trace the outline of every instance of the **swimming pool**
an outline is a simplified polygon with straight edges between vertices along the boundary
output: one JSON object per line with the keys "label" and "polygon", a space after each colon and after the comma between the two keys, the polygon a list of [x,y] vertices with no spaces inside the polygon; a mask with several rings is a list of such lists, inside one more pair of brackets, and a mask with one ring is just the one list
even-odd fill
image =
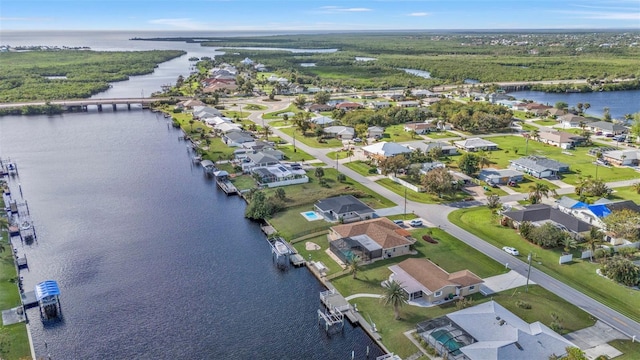
{"label": "swimming pool", "polygon": [[459,349],[462,345],[454,339],[448,331],[444,329],[440,329],[435,331],[430,334],[433,338],[444,346],[454,355],[458,356],[461,352]]}
{"label": "swimming pool", "polygon": [[300,214],[308,220],[308,221],[312,221],[321,220],[322,218],[322,216],[321,216],[314,211],[306,211],[308,212],[303,212]]}

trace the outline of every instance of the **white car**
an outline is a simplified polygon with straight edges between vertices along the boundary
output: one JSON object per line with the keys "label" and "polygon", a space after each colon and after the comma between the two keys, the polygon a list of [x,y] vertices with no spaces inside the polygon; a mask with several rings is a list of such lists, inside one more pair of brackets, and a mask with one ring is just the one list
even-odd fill
{"label": "white car", "polygon": [[409,222],[409,224],[410,226],[415,227],[419,227],[423,225],[422,220],[416,219],[414,219]]}
{"label": "white car", "polygon": [[510,254],[515,256],[519,256],[519,252],[516,248],[506,246],[502,248],[504,251]]}
{"label": "white car", "polygon": [[402,226],[404,225],[404,221],[402,220],[393,220],[393,222],[397,225]]}

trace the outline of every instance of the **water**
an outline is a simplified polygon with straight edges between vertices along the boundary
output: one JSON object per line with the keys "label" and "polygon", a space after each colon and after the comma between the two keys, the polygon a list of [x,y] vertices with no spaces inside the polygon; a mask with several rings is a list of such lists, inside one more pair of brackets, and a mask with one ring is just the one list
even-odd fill
{"label": "water", "polygon": [[629,90],[627,91],[597,92],[585,93],[548,93],[537,91],[520,91],[508,93],[518,99],[527,99],[552,106],[557,102],[562,101],[567,103],[571,107],[575,107],[577,103],[588,103],[592,106],[586,112],[586,114],[602,118],[605,106],[609,108],[612,118],[617,119],[623,119],[625,114],[632,114],[640,111],[640,90]]}
{"label": "water", "polygon": [[[257,225],[243,218],[245,203],[237,197],[226,197],[191,161],[184,142],[178,141],[179,132],[170,127],[162,116],[138,109],[113,112],[106,108],[103,112],[65,114],[61,116],[0,117],[0,154],[17,161],[21,175],[12,184],[20,183],[38,234],[38,242],[23,249],[29,258],[30,270],[21,272],[27,290],[46,279],[56,279],[61,287],[63,322],[45,326],[40,322],[37,308],[28,311],[36,356],[56,359],[205,358],[248,359],[347,359],[354,350],[356,358],[363,359],[369,346],[372,358],[383,353],[362,330],[346,324],[344,332],[330,337],[317,324],[320,284],[306,269],[278,270],[272,262],[269,246]],[[164,43],[190,51],[187,55],[160,65],[153,74],[114,84],[113,89],[96,97],[139,96],[141,86],[145,92],[157,91],[167,80],[188,72],[188,57],[201,56],[214,50],[181,43]],[[128,42],[107,37],[110,46],[119,50]],[[95,49],[95,44],[63,41],[60,46],[90,46]],[[53,45],[40,39],[33,39],[35,44]]]}
{"label": "water", "polygon": [[409,74],[421,77],[426,79],[430,79],[432,77],[431,76],[430,72],[422,70],[412,69],[401,68],[400,70],[402,70]]}

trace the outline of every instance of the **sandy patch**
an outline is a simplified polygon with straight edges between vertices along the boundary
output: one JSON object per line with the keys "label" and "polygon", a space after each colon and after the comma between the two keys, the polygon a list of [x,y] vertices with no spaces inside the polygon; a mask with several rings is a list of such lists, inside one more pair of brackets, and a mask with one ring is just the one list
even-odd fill
{"label": "sandy patch", "polygon": [[319,245],[313,242],[306,242],[305,245],[305,249],[308,251],[316,250],[320,250],[321,248]]}

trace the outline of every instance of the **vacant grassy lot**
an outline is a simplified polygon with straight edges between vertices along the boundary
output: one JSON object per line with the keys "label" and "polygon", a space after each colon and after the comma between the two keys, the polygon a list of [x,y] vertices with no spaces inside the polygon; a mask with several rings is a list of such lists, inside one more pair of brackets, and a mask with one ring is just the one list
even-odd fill
{"label": "vacant grassy lot", "polygon": [[257,184],[253,177],[249,175],[242,175],[240,176],[236,176],[231,178],[231,181],[237,189],[241,191],[244,190],[248,190],[253,188],[257,186]]}
{"label": "vacant grassy lot", "polygon": [[552,127],[559,124],[558,123],[558,122],[554,120],[550,119],[545,119],[547,120],[538,120],[532,121],[535,123],[542,126],[547,126]]}
{"label": "vacant grassy lot", "polygon": [[432,139],[436,139],[453,138],[457,138],[460,136],[456,134],[451,132],[445,131],[443,132],[431,132],[425,135],[429,138]]}
{"label": "vacant grassy lot", "polygon": [[[535,183],[541,183],[546,185],[551,190],[555,190],[559,188],[558,186],[554,184],[543,179],[538,179],[534,177],[529,175],[525,175],[522,182],[516,183],[516,186],[510,187],[512,190],[522,193],[529,193],[531,190],[531,186],[535,187]],[[553,194],[548,194],[551,196]]]}
{"label": "vacant grassy lot", "polygon": [[640,321],[640,310],[635,304],[640,303],[640,292],[617,284],[596,274],[599,264],[581,260],[577,260],[580,249],[571,250],[574,255],[574,261],[560,266],[557,259],[564,250],[560,248],[550,249],[543,249],[524,240],[515,230],[499,225],[497,216],[491,214],[490,209],[483,207],[455,210],[449,216],[450,221],[472,233],[497,247],[510,246],[517,248],[524,259],[529,252],[533,254],[533,266],[558,279],[600,302],[614,309],[636,321]]}
{"label": "vacant grassy lot", "polygon": [[[499,145],[500,150],[491,152],[490,157],[493,166],[501,168],[505,168],[509,166],[509,160],[513,160],[526,155],[541,155],[565,163],[570,164],[570,172],[562,175],[562,180],[567,183],[573,185],[577,184],[579,177],[590,176],[595,178],[596,172],[596,165],[594,165],[594,157],[588,155],[588,150],[593,147],[579,147],[573,150],[563,150],[559,148],[531,140],[527,144],[525,138],[518,136],[504,136],[502,137],[492,137],[491,141]],[[628,168],[606,167],[598,166],[597,177],[606,182],[625,180],[638,178],[638,174],[633,170]]]}
{"label": "vacant grassy lot", "polygon": [[354,161],[344,164],[346,167],[354,171],[363,176],[368,176],[377,175],[377,173],[370,173],[369,170],[371,169],[375,169],[375,167],[370,166],[370,165],[363,161],[357,160],[358,161]]}
{"label": "vacant grassy lot", "polygon": [[[332,259],[325,251],[330,247],[326,233],[294,243],[294,246],[298,252],[305,260],[320,261],[328,268],[327,275],[338,273],[343,271],[339,264]],[[306,250],[305,242],[312,242],[320,246],[321,250]],[[324,221],[322,219],[314,222]],[[332,226],[335,224],[331,224],[328,226]]]}
{"label": "vacant grassy lot", "polygon": [[295,149],[295,153],[294,150],[293,145],[278,145],[277,149],[283,152],[286,160],[291,161],[305,161],[312,160],[315,158],[304,151],[298,148]]}
{"label": "vacant grassy lot", "polygon": [[300,132],[291,127],[287,128],[282,128],[279,130],[293,138],[295,130],[295,137],[296,141],[300,141],[308,146],[316,148],[338,148],[343,146],[342,141],[335,139],[325,139],[325,141],[321,143],[316,136],[302,136]]}
{"label": "vacant grassy lot", "polygon": [[471,196],[463,191],[458,191],[451,195],[446,194],[441,198],[433,194],[417,192],[407,188],[400,184],[386,178],[375,181],[379,184],[399,195],[404,196],[406,190],[406,195],[408,200],[429,204],[453,202],[461,201]]}
{"label": "vacant grassy lot", "polygon": [[302,111],[293,104],[290,104],[286,109],[275,111],[277,112],[272,112],[263,114],[262,116],[265,120],[280,119],[282,118],[282,114],[290,112],[296,113]]}
{"label": "vacant grassy lot", "polygon": [[399,125],[394,125],[386,127],[382,137],[381,141],[396,142],[405,142],[415,140],[421,138],[418,136],[412,137],[411,133],[404,130],[404,124],[397,124]]}

